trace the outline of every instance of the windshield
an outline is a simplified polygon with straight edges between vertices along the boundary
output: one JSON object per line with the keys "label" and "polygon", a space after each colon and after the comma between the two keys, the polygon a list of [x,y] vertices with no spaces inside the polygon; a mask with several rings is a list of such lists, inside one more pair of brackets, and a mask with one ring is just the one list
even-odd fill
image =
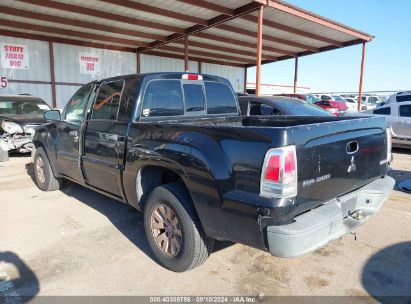
{"label": "windshield", "polygon": [[46,111],[50,110],[50,107],[42,101],[37,99],[22,99],[20,100],[0,100],[0,114],[23,115],[35,115],[42,116]]}
{"label": "windshield", "polygon": [[286,115],[305,116],[333,116],[330,113],[315,105],[310,104],[308,103],[296,101],[276,101],[275,105],[277,105],[284,111]]}
{"label": "windshield", "polygon": [[305,97],[306,101],[310,102],[311,103],[315,103],[320,101],[320,99],[319,98],[315,96],[310,94],[306,94]]}
{"label": "windshield", "polygon": [[326,101],[332,100],[333,99],[329,96],[325,95],[321,95],[321,100]]}

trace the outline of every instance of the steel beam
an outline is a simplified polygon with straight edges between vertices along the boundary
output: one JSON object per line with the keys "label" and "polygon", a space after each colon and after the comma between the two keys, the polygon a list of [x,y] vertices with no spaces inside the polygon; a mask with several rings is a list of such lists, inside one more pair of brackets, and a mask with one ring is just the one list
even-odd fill
{"label": "steel beam", "polygon": [[52,107],[54,110],[57,106],[56,95],[56,87],[55,76],[54,57],[53,44],[50,40],[48,43],[49,49],[49,55],[50,75],[51,86],[52,96]]}
{"label": "steel beam", "polygon": [[363,82],[364,68],[365,54],[366,44],[364,41],[362,44],[362,55],[361,59],[360,76],[359,87],[358,106],[358,111],[361,111],[362,96],[363,86]]}
{"label": "steel beam", "polygon": [[257,38],[257,42],[256,63],[256,91],[255,89],[256,96],[260,96],[261,75],[261,71],[262,51],[263,27],[263,22],[264,6],[260,6],[258,10],[258,19]]}
{"label": "steel beam", "polygon": [[297,91],[298,74],[298,57],[296,57],[295,60],[294,78],[294,93],[298,92]]}

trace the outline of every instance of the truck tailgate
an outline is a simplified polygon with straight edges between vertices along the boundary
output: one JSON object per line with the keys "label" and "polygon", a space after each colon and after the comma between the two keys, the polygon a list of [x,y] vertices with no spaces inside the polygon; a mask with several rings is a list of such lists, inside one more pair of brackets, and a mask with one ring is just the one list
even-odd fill
{"label": "truck tailgate", "polygon": [[304,211],[321,203],[345,194],[363,186],[380,177],[385,175],[387,171],[387,162],[386,133],[384,128],[364,125],[362,129],[341,130],[336,127],[336,132],[310,138],[305,143],[297,152],[297,157],[299,162],[297,210]]}

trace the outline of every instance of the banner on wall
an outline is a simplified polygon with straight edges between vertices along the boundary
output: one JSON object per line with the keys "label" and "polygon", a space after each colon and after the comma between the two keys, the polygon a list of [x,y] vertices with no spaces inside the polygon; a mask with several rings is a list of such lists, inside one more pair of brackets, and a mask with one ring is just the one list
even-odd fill
{"label": "banner on wall", "polygon": [[101,59],[99,55],[92,54],[86,53],[81,53],[80,51],[79,55],[80,69],[80,74],[99,75],[100,73]]}
{"label": "banner on wall", "polygon": [[14,44],[6,43],[0,44],[1,67],[9,69],[29,69],[29,51],[27,45]]}

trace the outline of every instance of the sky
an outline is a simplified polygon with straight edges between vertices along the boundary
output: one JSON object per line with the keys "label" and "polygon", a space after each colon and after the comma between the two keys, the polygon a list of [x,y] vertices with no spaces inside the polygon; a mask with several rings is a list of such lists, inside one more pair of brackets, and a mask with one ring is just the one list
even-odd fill
{"label": "sky", "polygon": [[[374,40],[366,45],[363,91],[400,90],[411,89],[411,0],[288,0],[287,2],[375,36]],[[298,85],[310,87],[312,92],[358,91],[361,59],[361,45],[358,45],[299,58]],[[292,85],[294,77],[294,59],[263,65],[262,72],[262,83]],[[249,68],[247,82],[255,83],[255,68]]]}

